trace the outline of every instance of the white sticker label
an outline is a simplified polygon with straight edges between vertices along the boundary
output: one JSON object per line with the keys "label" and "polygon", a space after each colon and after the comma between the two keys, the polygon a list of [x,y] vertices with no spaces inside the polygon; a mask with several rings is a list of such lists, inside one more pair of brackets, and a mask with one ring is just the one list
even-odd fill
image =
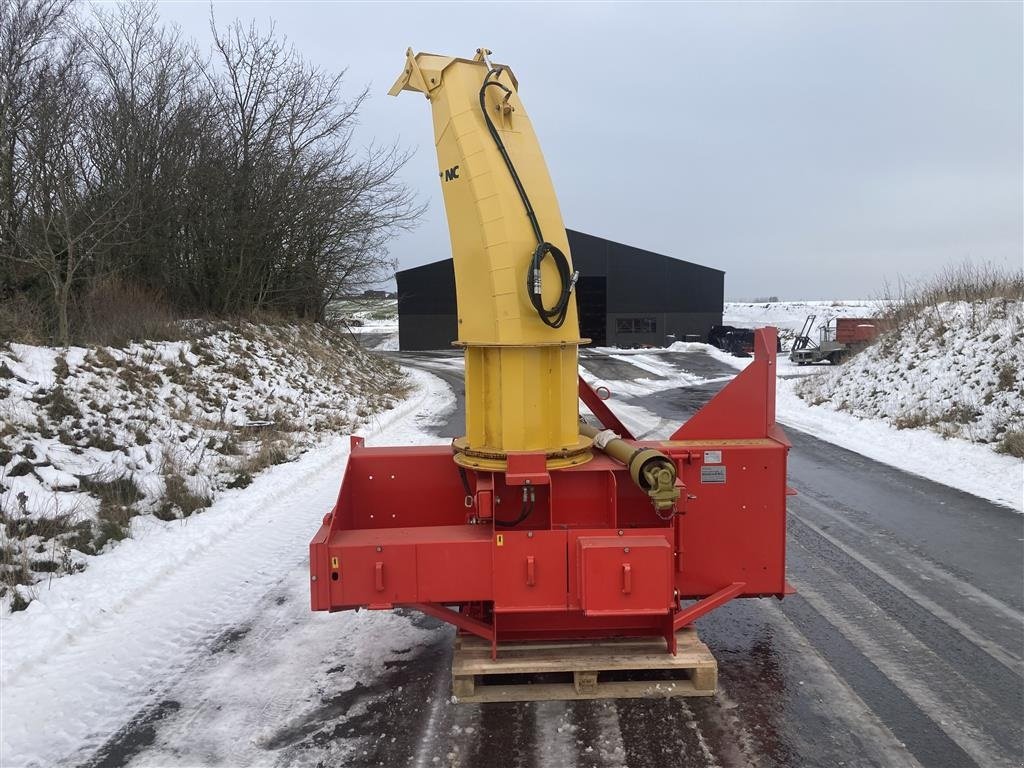
{"label": "white sticker label", "polygon": [[726,466],[702,466],[700,474],[702,484],[722,484],[726,483]]}
{"label": "white sticker label", "polygon": [[722,461],[722,452],[719,450],[704,451],[704,464],[720,464]]}

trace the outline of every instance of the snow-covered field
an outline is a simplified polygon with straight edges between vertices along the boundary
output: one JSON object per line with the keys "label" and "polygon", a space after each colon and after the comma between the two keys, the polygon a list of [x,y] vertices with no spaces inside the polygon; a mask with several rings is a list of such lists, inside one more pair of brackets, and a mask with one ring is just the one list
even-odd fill
{"label": "snow-covered field", "polygon": [[0,348],[0,547],[0,611],[13,603],[20,608],[40,590],[35,584],[82,569],[138,527],[172,526],[208,505],[221,489],[246,487],[261,470],[292,459],[325,435],[351,431],[369,416],[394,405],[403,392],[397,368],[322,327],[241,325],[233,327],[197,326],[188,341],[136,343],[124,348],[60,349],[13,344]]}
{"label": "snow-covered field", "polygon": [[339,319],[355,337],[360,339],[367,348],[379,351],[397,351],[399,330],[397,304],[397,299],[367,299],[339,302],[335,308]]}
{"label": "snow-covered field", "polygon": [[771,326],[778,328],[785,349],[789,347],[789,343],[802,328],[807,317],[814,314],[815,320],[811,327],[811,337],[817,340],[817,329],[838,317],[874,317],[882,307],[882,302],[867,300],[822,300],[818,301],[786,301],[757,303],[753,302],[726,302],[724,306],[723,324],[739,327],[753,328]]}

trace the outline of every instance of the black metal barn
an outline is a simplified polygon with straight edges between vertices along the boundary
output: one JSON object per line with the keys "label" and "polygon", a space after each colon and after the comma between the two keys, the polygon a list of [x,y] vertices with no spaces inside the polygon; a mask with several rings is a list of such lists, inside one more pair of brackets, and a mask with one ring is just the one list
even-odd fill
{"label": "black metal barn", "polygon": [[[576,290],[582,338],[591,338],[594,346],[665,346],[675,341],[705,339],[711,326],[721,324],[724,294],[724,272],[572,230],[567,230],[572,260],[580,275]],[[457,337],[456,295],[453,264],[451,258],[397,272],[399,327],[399,346],[401,350],[447,349]]]}

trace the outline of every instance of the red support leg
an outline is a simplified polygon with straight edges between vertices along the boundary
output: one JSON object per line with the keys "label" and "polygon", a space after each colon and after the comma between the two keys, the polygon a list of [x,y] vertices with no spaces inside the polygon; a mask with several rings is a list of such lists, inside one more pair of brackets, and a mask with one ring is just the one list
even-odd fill
{"label": "red support leg", "polygon": [[746,582],[736,582],[728,586],[690,606],[676,615],[673,622],[673,629],[677,631],[688,625],[701,616],[719,607],[742,593]]}
{"label": "red support leg", "polygon": [[497,656],[497,612],[492,615],[493,626],[492,624],[491,651],[491,655],[492,661],[496,660]]}
{"label": "red support leg", "polygon": [[496,641],[496,634],[493,626],[438,604],[430,603],[413,603],[405,606],[442,620],[491,642],[493,647]]}

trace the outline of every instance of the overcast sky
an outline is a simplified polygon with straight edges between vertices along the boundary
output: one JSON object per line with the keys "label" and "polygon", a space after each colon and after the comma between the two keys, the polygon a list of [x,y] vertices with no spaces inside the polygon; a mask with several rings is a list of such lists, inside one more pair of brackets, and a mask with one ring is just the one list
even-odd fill
{"label": "overcast sky", "polygon": [[[567,227],[725,270],[727,298],[875,298],[886,281],[914,280],[968,259],[1021,268],[1024,224],[1022,7],[1021,3],[564,4],[438,4],[271,2],[214,2],[221,25],[236,17],[268,24],[271,19],[308,59],[330,69],[346,68],[350,94],[369,84],[373,96],[362,112],[358,137],[362,142],[399,140],[416,152],[402,176],[430,205],[419,229],[393,241],[392,253],[404,268],[450,256],[428,104],[419,94],[385,95],[403,65],[405,49],[469,57],[481,45],[514,70],[550,168]],[[162,16],[207,45],[209,2],[160,2]]]}

